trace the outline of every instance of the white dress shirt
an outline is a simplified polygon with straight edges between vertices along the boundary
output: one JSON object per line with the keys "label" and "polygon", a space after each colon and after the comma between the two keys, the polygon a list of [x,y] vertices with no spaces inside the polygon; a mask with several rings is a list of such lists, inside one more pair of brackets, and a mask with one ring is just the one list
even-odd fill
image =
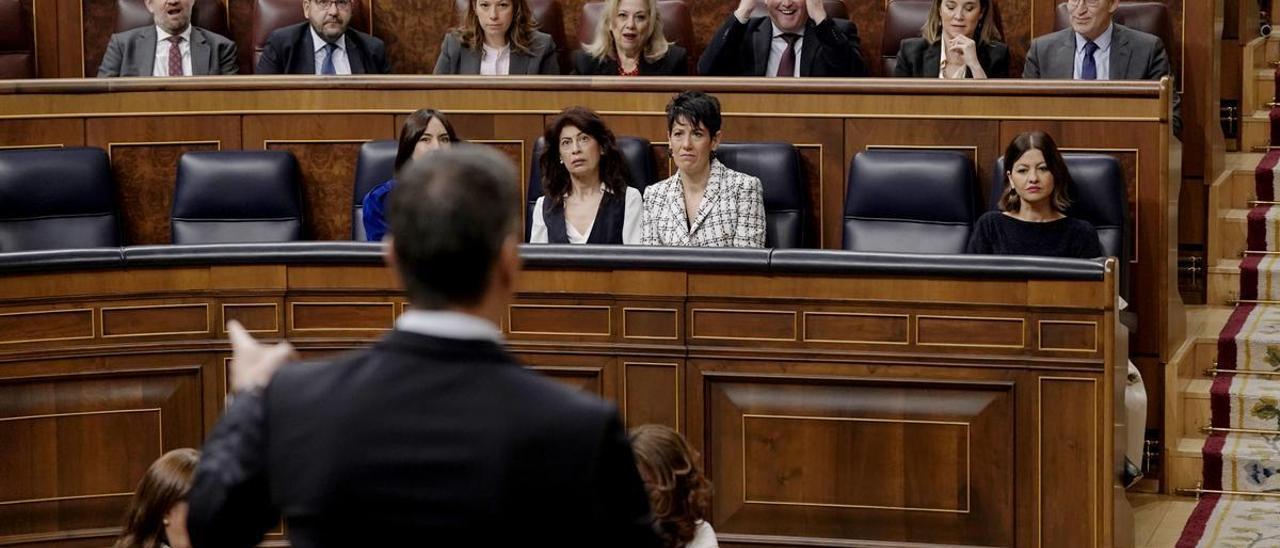
{"label": "white dress shirt", "polygon": [[[157,25],[157,42],[155,50],[155,62],[153,66],[153,76],[160,77],[169,77],[169,52],[171,44],[168,40],[172,35]],[[189,76],[193,74],[190,43],[192,27],[189,23],[186,28],[180,35],[182,39],[179,48],[182,56],[183,76]]]}
{"label": "white dress shirt", "polygon": [[[787,47],[787,41],[781,37],[786,32],[781,30],[770,22],[773,30],[766,75],[771,75],[776,76],[783,53]],[[799,77],[801,74],[801,57],[804,38],[803,37],[803,29],[797,33],[793,33],[801,36],[796,41],[794,47],[795,53],[794,74],[791,76]]]}
{"label": "white dress shirt", "polygon": [[487,340],[501,344],[503,340],[501,331],[489,320],[476,316],[455,311],[441,310],[424,310],[410,309],[399,316],[395,323],[395,329],[402,331],[435,337],[462,340]]}
{"label": "white dress shirt", "polygon": [[[1098,46],[1094,56],[1097,71],[1096,80],[1110,80],[1109,59],[1114,25],[1109,25],[1106,29],[1098,38],[1092,41]],[[1075,33],[1076,43],[1073,78],[1077,80],[1081,78],[1084,56],[1084,49],[1088,40],[1079,33]]]}
{"label": "white dress shirt", "polygon": [[487,44],[483,44],[483,54],[480,71],[480,75],[508,75],[510,64],[510,44],[501,48],[493,48]]}
{"label": "white dress shirt", "polygon": [[[347,46],[344,36],[334,43],[339,47],[333,52],[333,63],[336,75],[348,75],[352,74],[349,59],[346,48]],[[322,74],[324,61],[327,54],[326,45],[327,42],[315,32],[314,28],[309,28],[312,35],[314,49],[315,70],[314,74],[318,75]]]}
{"label": "white dress shirt", "polygon": [[[626,192],[624,207],[624,215],[622,237],[624,245],[637,245],[641,243],[643,224],[643,197],[639,190],[628,186]],[[539,197],[534,206],[529,243],[548,243],[548,231],[542,214],[544,197]],[[586,244],[594,225],[594,219],[591,225],[587,227],[585,233],[580,233],[574,225],[566,219],[566,232],[570,244]],[[608,192],[602,183],[600,192]]]}

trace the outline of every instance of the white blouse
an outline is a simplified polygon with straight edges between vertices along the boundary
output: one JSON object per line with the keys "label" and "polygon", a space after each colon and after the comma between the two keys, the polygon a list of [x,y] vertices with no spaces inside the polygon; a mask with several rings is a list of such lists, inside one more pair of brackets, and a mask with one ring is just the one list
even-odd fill
{"label": "white blouse", "polygon": [[685,548],[718,548],[718,542],[713,529],[711,525],[705,521],[698,521],[694,537],[690,542],[685,545]]}
{"label": "white blouse", "polygon": [[481,62],[480,75],[509,75],[511,49],[509,44],[501,48],[495,48],[483,43],[483,54]]}
{"label": "white blouse", "polygon": [[[640,191],[628,185],[624,205],[623,236],[623,244],[628,245],[640,244],[642,234],[643,198]],[[548,243],[548,234],[546,224],[542,214],[544,197],[539,197],[534,206],[529,243]],[[578,231],[574,225],[566,220],[566,233],[571,244],[585,244],[594,225],[594,219],[592,225],[587,227],[585,234]],[[601,192],[607,192],[602,183]]]}

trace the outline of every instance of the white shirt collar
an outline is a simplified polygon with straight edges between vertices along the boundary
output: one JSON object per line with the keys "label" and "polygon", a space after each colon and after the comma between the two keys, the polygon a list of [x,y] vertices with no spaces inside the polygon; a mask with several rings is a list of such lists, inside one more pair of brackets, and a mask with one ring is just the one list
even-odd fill
{"label": "white shirt collar", "polygon": [[409,309],[396,319],[395,328],[398,330],[440,338],[468,340],[487,340],[501,344],[503,340],[501,331],[489,320],[476,316],[460,312],[443,310],[425,310]]}
{"label": "white shirt collar", "polygon": [[486,56],[492,56],[495,58],[500,58],[503,54],[507,54],[510,50],[510,43],[500,48],[496,48],[484,43],[482,45]]}
{"label": "white shirt collar", "polygon": [[[321,51],[325,46],[326,42],[309,24],[308,27],[312,36],[314,49],[313,53]],[[345,51],[345,35],[335,42],[339,49]]]}
{"label": "white shirt collar", "polygon": [[[1110,45],[1112,39],[1114,28],[1114,23],[1112,23],[1093,41],[1098,47],[1098,51],[1107,51]],[[1075,32],[1076,42],[1076,52],[1083,52],[1085,45],[1089,40],[1082,35]]]}
{"label": "white shirt collar", "polygon": [[[173,35],[169,33],[164,29],[157,25],[156,27],[157,33],[157,43],[165,42]],[[183,39],[183,42],[189,44],[193,26],[189,23],[184,31],[179,34]]]}
{"label": "white shirt collar", "polygon": [[776,39],[780,37],[784,34],[789,33],[798,35],[802,40],[805,33],[805,29],[803,26],[799,31],[795,32],[789,31],[785,31],[781,29],[771,20],[772,38]]}

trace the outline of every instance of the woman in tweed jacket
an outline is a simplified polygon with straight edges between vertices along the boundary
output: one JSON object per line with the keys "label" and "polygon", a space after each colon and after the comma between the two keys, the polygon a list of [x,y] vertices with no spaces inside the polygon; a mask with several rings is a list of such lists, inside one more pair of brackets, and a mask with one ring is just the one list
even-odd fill
{"label": "woman in tweed jacket", "polygon": [[648,187],[644,192],[643,244],[659,246],[731,247],[764,247],[766,226],[762,187],[759,179],[727,168],[712,156],[720,140],[721,115],[718,100],[697,90],[677,95],[666,108],[672,159],[678,169],[676,175]]}

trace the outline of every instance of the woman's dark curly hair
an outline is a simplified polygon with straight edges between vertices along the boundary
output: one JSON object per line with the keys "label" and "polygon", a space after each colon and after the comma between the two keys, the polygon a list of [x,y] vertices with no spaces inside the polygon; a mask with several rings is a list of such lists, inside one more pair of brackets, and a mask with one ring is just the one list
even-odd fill
{"label": "woman's dark curly hair", "polygon": [[630,178],[630,173],[625,159],[617,145],[616,137],[601,118],[594,111],[575,105],[564,110],[547,126],[543,136],[545,147],[539,159],[542,176],[543,193],[550,201],[552,208],[562,205],[572,186],[567,167],[560,162],[559,142],[561,131],[569,125],[592,137],[598,144],[602,154],[598,167],[601,181],[609,192],[620,198],[624,197]]}
{"label": "woman's dark curly hair", "polygon": [[711,484],[704,474],[698,454],[678,432],[664,425],[648,424],[630,430],[631,445],[641,477],[644,479],[656,525],[665,547],[680,548],[692,540],[697,530],[697,524],[708,512],[711,494]]}

